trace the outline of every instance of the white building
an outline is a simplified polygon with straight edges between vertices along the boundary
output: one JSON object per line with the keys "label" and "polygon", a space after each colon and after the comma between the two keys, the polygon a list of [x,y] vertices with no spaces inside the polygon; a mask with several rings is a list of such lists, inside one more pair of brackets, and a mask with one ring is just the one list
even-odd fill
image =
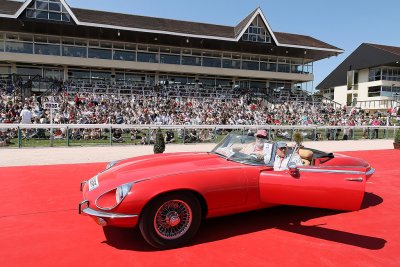
{"label": "white building", "polygon": [[400,47],[387,46],[375,44],[363,43],[333,71],[316,87],[324,96],[333,100],[343,105],[359,107],[368,110],[385,110],[396,105],[400,106],[396,103],[400,100]]}

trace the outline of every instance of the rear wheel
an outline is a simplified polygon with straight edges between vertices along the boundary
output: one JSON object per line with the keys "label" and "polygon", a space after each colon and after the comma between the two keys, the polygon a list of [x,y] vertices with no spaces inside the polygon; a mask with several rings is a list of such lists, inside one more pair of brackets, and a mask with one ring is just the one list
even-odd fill
{"label": "rear wheel", "polygon": [[155,199],[146,206],[142,213],[139,224],[140,231],[147,242],[154,247],[164,249],[176,247],[186,243],[196,234],[201,222],[201,207],[199,202],[196,197],[191,194],[175,193],[173,194],[165,195]]}

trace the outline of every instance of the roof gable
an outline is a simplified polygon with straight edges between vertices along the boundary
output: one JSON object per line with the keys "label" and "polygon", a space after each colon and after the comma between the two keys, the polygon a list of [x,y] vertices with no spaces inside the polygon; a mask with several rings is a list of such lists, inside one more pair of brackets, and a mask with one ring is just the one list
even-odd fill
{"label": "roof gable", "polygon": [[254,15],[258,10],[258,8],[257,8],[247,16],[238,24],[234,27],[234,30],[235,38],[239,36],[249,23],[253,17]]}
{"label": "roof gable", "polygon": [[236,41],[240,40],[252,24],[257,18],[259,18],[261,23],[262,23],[265,28],[266,31],[270,36],[274,43],[278,45],[279,44],[272,30],[263,13],[259,7],[257,9],[250,14],[242,21],[235,27],[235,35]]}

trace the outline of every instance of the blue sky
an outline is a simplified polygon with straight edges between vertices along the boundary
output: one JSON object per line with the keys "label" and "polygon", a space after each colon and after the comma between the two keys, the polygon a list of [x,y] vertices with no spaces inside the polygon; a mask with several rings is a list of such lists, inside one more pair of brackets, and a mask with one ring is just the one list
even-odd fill
{"label": "blue sky", "polygon": [[314,66],[314,88],[334,69],[363,42],[395,46],[400,46],[400,0],[382,0],[378,1],[366,0],[302,0],[287,0],[283,1],[271,0],[247,0],[243,1],[213,0],[190,1],[186,0],[154,0],[148,1],[128,0],[66,0],[70,6],[83,8],[149,16],[233,26],[238,23],[257,7],[261,8],[273,31],[308,35],[338,47],[346,50],[343,54],[316,62]]}

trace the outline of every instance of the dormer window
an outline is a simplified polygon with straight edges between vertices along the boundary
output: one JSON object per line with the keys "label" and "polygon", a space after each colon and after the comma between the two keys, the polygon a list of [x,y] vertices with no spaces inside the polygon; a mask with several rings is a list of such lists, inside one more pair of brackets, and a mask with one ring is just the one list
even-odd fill
{"label": "dormer window", "polygon": [[59,0],[36,0],[31,4],[29,8],[26,9],[26,17],[31,18],[47,20],[67,22],[70,22],[71,18],[68,12],[63,5]]}
{"label": "dormer window", "polygon": [[250,25],[244,34],[243,33],[242,40],[245,41],[253,42],[266,43],[271,43],[271,37],[266,28],[260,17],[261,16],[257,16],[253,22]]}

